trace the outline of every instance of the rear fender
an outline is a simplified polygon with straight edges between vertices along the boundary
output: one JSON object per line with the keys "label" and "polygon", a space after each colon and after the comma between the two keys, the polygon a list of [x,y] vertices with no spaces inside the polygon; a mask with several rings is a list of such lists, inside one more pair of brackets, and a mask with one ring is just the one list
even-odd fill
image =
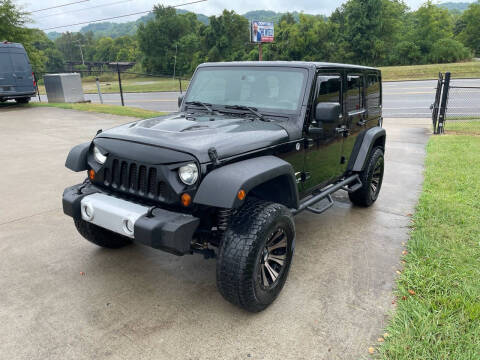
{"label": "rear fender", "polygon": [[353,150],[347,169],[351,171],[358,172],[363,170],[373,147],[375,146],[379,146],[385,149],[386,133],[385,129],[377,126],[366,131],[363,136],[359,136]]}

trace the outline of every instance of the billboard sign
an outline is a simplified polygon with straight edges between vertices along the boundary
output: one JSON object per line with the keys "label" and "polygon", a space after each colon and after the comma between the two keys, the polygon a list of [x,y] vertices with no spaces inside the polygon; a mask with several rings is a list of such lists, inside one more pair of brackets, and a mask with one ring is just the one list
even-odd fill
{"label": "billboard sign", "polygon": [[251,41],[254,43],[268,43],[274,41],[274,22],[265,22],[253,20],[251,23],[250,31],[251,35]]}

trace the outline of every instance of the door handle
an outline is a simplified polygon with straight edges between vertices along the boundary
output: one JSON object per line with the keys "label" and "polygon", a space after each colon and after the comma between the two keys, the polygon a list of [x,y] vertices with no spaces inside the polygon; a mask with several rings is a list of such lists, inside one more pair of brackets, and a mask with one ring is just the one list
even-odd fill
{"label": "door handle", "polygon": [[363,119],[357,122],[358,127],[359,126],[366,126],[367,122],[368,121]]}

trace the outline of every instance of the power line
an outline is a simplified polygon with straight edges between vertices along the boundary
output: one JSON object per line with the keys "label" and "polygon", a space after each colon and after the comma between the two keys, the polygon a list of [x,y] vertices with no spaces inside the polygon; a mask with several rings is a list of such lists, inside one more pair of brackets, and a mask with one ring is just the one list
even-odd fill
{"label": "power line", "polygon": [[87,10],[109,6],[134,1],[132,0],[122,0],[124,1],[119,1],[106,4],[99,5],[91,7],[81,8],[79,9],[62,12],[51,14],[39,17],[34,18],[37,19],[41,19],[56,16],[70,13],[79,12]]}
{"label": "power line", "polygon": [[[73,26],[88,24],[98,22],[115,19],[131,16],[136,15],[144,14],[152,12],[154,10],[148,10],[150,11],[145,11],[133,13],[128,14],[119,16],[112,17],[100,19],[77,23],[73,24],[58,26],[49,28],[41,29],[43,31],[51,30],[55,29],[68,27]],[[198,1],[194,1],[171,6],[170,7],[174,8],[192,4],[199,3],[207,1],[208,0],[196,0]]]}
{"label": "power line", "polygon": [[60,5],[55,6],[41,9],[30,11],[29,13],[41,12],[44,11],[57,8],[68,6],[75,4],[86,2],[90,1],[88,0],[80,0],[78,1],[77,1]]}

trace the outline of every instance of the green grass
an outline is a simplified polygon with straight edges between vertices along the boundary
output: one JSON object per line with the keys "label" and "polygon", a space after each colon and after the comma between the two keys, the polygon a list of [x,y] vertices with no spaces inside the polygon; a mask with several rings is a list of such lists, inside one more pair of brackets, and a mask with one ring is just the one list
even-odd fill
{"label": "green grass", "polygon": [[31,103],[27,105],[21,105],[19,106],[42,107],[54,107],[64,109],[70,109],[89,112],[93,112],[110,114],[115,115],[126,116],[140,118],[150,118],[165,115],[165,113],[146,110],[140,108],[132,107],[125,107],[114,105],[109,105],[86,103],[74,103],[76,104],[68,103]]}
{"label": "green grass", "polygon": [[472,120],[466,118],[460,119],[456,121],[451,119],[448,119],[445,124],[445,131],[447,132],[462,133],[480,135],[480,118],[474,119],[472,116]]}
{"label": "green grass", "polygon": [[[124,92],[150,92],[173,91],[179,91],[179,79],[146,77],[139,77],[133,78],[129,76],[122,79],[122,88]],[[100,77],[100,88],[103,93],[118,93],[119,91],[118,79],[114,78],[110,80],[111,76],[109,76],[108,80],[105,80]],[[82,86],[85,93],[97,93],[95,78],[90,77],[82,79]],[[182,80],[182,90],[185,90],[188,86],[189,82],[186,80]],[[45,89],[43,85],[39,84],[39,89],[41,94],[45,94]]]}
{"label": "green grass", "polygon": [[480,359],[480,156],[480,136],[468,136],[444,135],[432,137],[427,147],[426,169],[424,187],[413,220],[411,237],[407,245],[408,254],[403,258],[406,262],[404,270],[397,280],[397,308],[386,331],[390,334],[378,348],[382,359],[456,359]]}
{"label": "green grass", "polygon": [[431,79],[437,79],[439,72],[451,71],[453,78],[469,78],[473,77],[476,78],[480,77],[480,61],[468,62],[444,64],[415,65],[409,66],[397,66],[381,67],[382,73],[382,81],[389,81],[414,80]]}

